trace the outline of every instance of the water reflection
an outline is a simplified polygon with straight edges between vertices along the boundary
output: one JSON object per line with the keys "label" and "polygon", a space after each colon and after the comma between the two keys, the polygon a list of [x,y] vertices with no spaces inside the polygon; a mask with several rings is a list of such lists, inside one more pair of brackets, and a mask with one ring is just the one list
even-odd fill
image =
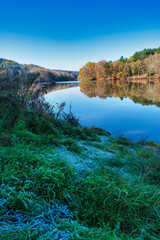
{"label": "water reflection", "polygon": [[61,90],[65,89],[79,86],[79,82],[77,81],[74,81],[70,82],[58,82],[54,85],[51,87],[49,87],[45,88],[46,92],[49,93],[53,91]]}
{"label": "water reflection", "polygon": [[146,80],[142,80],[122,81],[117,80],[107,81],[102,80],[94,81],[94,82],[89,80],[80,82],[80,91],[86,95],[90,98],[94,97],[98,97],[102,99],[106,99],[108,97],[112,97],[116,98],[118,97],[122,100],[127,97],[135,103],[139,103],[143,105],[155,105],[160,108],[160,81],[156,80],[149,81],[147,78]]}

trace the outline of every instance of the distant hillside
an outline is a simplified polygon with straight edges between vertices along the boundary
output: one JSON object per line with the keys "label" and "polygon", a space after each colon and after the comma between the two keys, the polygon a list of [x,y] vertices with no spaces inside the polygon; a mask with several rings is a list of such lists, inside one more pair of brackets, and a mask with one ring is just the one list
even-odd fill
{"label": "distant hillside", "polygon": [[42,67],[32,64],[20,64],[14,61],[6,59],[0,58],[0,90],[3,91],[13,91],[20,88],[20,89],[24,89],[29,86],[33,86],[30,88],[33,90],[40,89],[40,88],[53,86],[56,82],[65,81],[75,81],[77,80],[78,72],[73,71],[54,70],[46,69]]}
{"label": "distant hillside", "polygon": [[40,69],[52,72],[53,73],[62,74],[64,75],[65,73],[68,77],[68,74],[72,76],[72,74],[75,78],[75,80],[77,80],[78,74],[80,72],[76,71],[63,70],[55,69],[47,69],[43,67],[37,65],[31,64],[24,64],[23,66],[27,67],[28,69],[33,71],[34,70]]}
{"label": "distant hillside", "polygon": [[79,73],[78,71],[74,71],[62,70],[55,70],[54,68],[54,72],[55,71],[58,73],[64,73],[73,75],[75,77],[76,81]]}

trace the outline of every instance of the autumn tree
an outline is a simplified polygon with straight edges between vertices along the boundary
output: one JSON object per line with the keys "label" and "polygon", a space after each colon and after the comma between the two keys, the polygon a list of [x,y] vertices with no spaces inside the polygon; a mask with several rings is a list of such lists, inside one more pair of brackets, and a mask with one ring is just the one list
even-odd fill
{"label": "autumn tree", "polygon": [[119,71],[119,61],[114,61],[113,64],[113,70],[112,74],[113,78],[115,78],[116,79],[118,75]]}
{"label": "autumn tree", "polygon": [[80,69],[78,78],[81,80],[96,80],[96,75],[95,64],[96,63],[88,62],[84,67]]}
{"label": "autumn tree", "polygon": [[100,62],[96,63],[95,67],[96,75],[96,79],[101,80],[102,80],[106,79],[108,74],[107,73],[107,62],[103,60],[104,61],[98,61]]}
{"label": "autumn tree", "polygon": [[147,60],[148,60],[148,64],[147,73],[149,76],[155,73],[158,74],[160,74],[160,54],[156,53],[154,55],[150,55]]}

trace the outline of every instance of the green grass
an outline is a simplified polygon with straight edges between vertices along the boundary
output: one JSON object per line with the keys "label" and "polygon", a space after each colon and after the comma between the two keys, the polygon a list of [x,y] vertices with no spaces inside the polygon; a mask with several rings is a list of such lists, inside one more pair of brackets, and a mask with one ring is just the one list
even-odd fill
{"label": "green grass", "polygon": [[67,138],[69,139],[63,141],[63,145],[67,146],[67,150],[73,152],[78,153],[78,154],[82,153],[83,149],[79,146],[77,142],[72,139],[71,139]]}
{"label": "green grass", "polygon": [[[39,113],[37,109],[31,110],[20,106],[17,116],[15,112],[6,119],[0,130],[0,239],[7,239],[95,239],[99,240],[122,239],[143,239],[147,240],[160,238],[160,192],[159,184],[160,180],[160,159],[156,154],[140,145],[131,142],[123,137],[108,137],[108,143],[101,142],[99,137],[95,131],[90,129],[65,123],[60,119],[55,119],[54,114]],[[104,151],[105,155],[109,149],[112,150],[112,156],[104,161],[100,156],[96,156],[92,161],[98,162],[97,169],[92,169],[86,172],[85,177],[77,173],[76,167],[70,164],[65,157],[59,157],[56,153],[66,148],[72,155],[72,152],[81,159],[87,161],[87,153],[85,148],[80,147],[79,141],[93,147],[98,151]],[[4,104],[0,110],[1,114],[0,124],[4,121],[5,112],[8,108],[8,104]],[[120,171],[123,171],[132,178],[125,178]],[[8,125],[12,122],[12,126]]]}
{"label": "green grass", "polygon": [[154,147],[159,150],[160,150],[160,145],[153,141],[144,141],[140,140],[136,142],[138,143],[136,144],[141,144],[141,145]]}

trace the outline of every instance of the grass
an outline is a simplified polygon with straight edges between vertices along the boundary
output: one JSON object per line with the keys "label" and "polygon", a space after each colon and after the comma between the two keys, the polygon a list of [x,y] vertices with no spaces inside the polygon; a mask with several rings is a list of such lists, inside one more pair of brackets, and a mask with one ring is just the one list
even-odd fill
{"label": "grass", "polygon": [[140,144],[140,145],[152,147],[158,150],[160,150],[160,145],[153,141],[146,141],[140,140],[136,142],[138,143],[136,144]]}
{"label": "grass", "polygon": [[[20,99],[16,100],[19,107],[17,113],[13,112],[4,122],[5,113],[9,107],[5,97],[0,109],[1,125],[0,132],[0,239],[65,239],[95,239],[99,240],[122,239],[143,239],[147,240],[160,238],[160,193],[159,185],[160,175],[160,160],[158,156],[149,149],[144,148],[142,145],[133,143],[122,136],[118,137],[111,137],[106,135],[108,143],[100,142],[100,137],[95,131],[88,128],[84,128],[79,125],[73,125],[74,121],[72,116],[71,122],[66,120],[70,117],[66,116],[65,122],[61,119],[57,119],[53,113],[47,114],[45,110],[41,112],[37,108],[31,109],[20,105]],[[61,151],[65,148],[71,153],[75,153],[82,161],[85,154],[85,161],[87,161],[87,149],[81,147],[80,143],[92,147],[98,154],[98,151],[104,152],[104,156],[108,151],[112,155],[104,161],[99,155],[93,157],[93,161],[98,162],[97,168],[90,168],[83,177],[80,176],[73,165],[64,157],[60,157],[57,153]],[[123,176],[122,171],[132,177],[130,179]]]}

